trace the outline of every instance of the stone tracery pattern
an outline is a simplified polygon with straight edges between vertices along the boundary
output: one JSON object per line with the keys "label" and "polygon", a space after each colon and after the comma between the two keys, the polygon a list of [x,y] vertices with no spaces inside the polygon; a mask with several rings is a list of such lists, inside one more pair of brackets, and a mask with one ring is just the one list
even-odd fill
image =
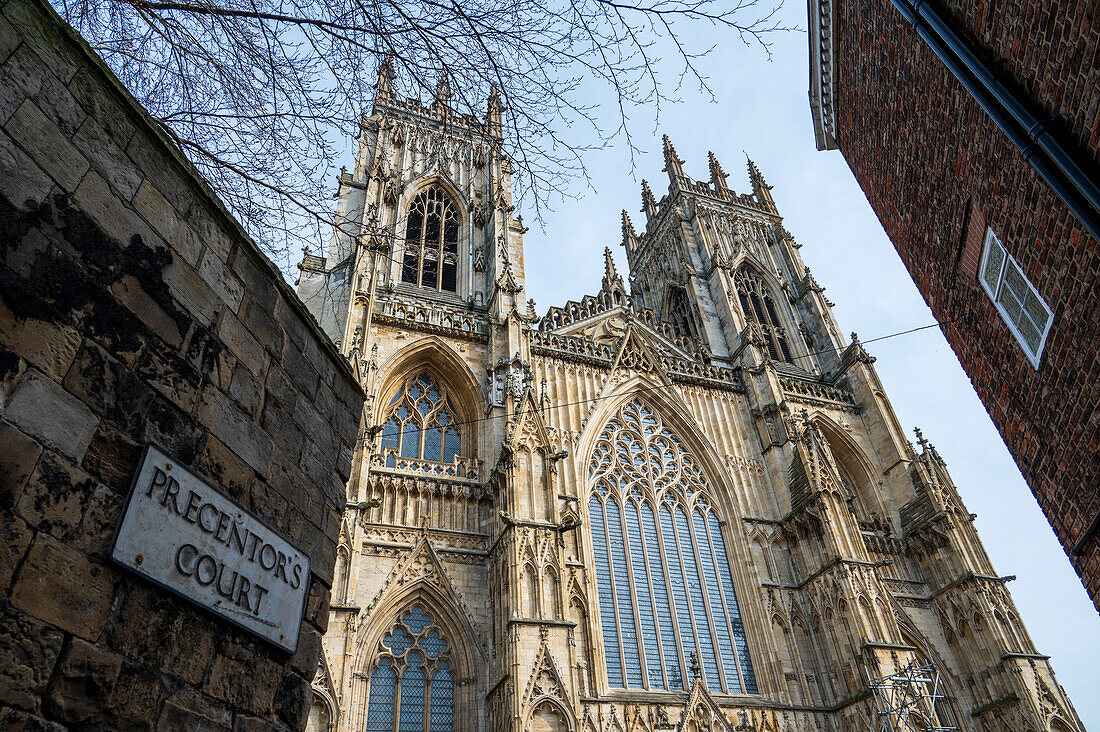
{"label": "stone tracery pattern", "polygon": [[700,658],[702,676],[712,688],[730,693],[756,693],[756,683],[741,621],[720,522],[709,501],[706,480],[694,457],[645,405],[636,399],[625,404],[603,429],[589,462],[590,499],[589,514],[608,681],[613,688],[689,689],[691,655]]}
{"label": "stone tracery pattern", "polygon": [[460,217],[457,206],[439,186],[432,186],[416,196],[410,206],[406,222],[405,247],[401,276],[403,282],[428,288],[455,292],[457,284],[457,259]]}
{"label": "stone tracery pattern", "polygon": [[366,727],[369,732],[451,732],[454,728],[454,679],[449,658],[449,646],[422,607],[416,606],[401,617],[388,635],[383,638],[370,679]]}
{"label": "stone tracery pattern", "polygon": [[[388,467],[394,467],[398,457],[435,462],[451,463],[460,454],[462,437],[458,427],[454,408],[450,400],[429,373],[421,372],[405,383],[391,399],[383,426],[381,445]],[[397,453],[387,455],[387,450],[393,450]]]}

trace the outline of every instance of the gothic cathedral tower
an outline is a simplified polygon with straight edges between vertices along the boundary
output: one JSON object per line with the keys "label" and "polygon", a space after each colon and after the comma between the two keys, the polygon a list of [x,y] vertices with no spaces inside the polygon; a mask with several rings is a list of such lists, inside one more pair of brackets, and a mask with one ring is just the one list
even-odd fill
{"label": "gothic cathedral tower", "polygon": [[523,225],[511,201],[511,166],[501,151],[502,108],[494,92],[482,120],[453,110],[445,81],[430,106],[394,95],[393,71],[383,64],[373,113],[363,118],[355,167],[340,176],[335,232],[324,258],[307,254],[301,266],[300,295],[352,363],[368,395],[347,492],[326,632],[308,729],[387,732],[859,731],[881,727],[873,680],[919,668],[938,670],[943,699],[917,705],[899,729],[1084,731],[1045,658],[1034,649],[1001,576],[994,571],[942,458],[918,433],[919,450],[906,439],[864,346],[841,335],[825,295],[803,263],[761,173],[748,162],[752,194],[736,194],[712,154],[709,183],[690,179],[668,138],[663,141],[668,190],[660,199],[642,182],[643,229],[621,214],[631,288],[616,271],[610,250],[600,291],[538,316],[524,296]]}

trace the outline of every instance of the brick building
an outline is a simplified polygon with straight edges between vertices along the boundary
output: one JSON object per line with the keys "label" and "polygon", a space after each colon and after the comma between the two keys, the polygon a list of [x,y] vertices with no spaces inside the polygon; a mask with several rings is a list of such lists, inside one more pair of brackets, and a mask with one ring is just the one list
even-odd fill
{"label": "brick building", "polygon": [[840,149],[959,359],[1095,603],[1100,602],[1100,438],[1098,377],[1100,373],[1100,300],[1096,161],[1100,152],[1100,22],[1095,3],[1018,1],[997,4],[942,0],[933,6],[902,0],[810,0],[810,97],[818,149]]}

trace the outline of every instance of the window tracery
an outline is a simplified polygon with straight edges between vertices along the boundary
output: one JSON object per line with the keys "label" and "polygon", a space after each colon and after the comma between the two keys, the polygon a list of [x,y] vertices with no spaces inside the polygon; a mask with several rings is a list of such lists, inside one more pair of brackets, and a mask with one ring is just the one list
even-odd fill
{"label": "window tracery", "polygon": [[373,669],[370,674],[366,726],[367,732],[454,732],[454,690],[455,680],[451,664],[448,644],[431,618],[421,606],[415,606],[401,617],[381,642]]}
{"label": "window tracery", "polygon": [[756,322],[761,328],[767,349],[772,359],[793,363],[787,337],[769,288],[759,276],[748,267],[742,267],[735,276],[734,283],[743,313],[747,321]]}
{"label": "window tracery", "polygon": [[462,436],[457,424],[456,412],[450,399],[427,371],[423,371],[407,380],[392,398],[388,406],[382,432],[381,448],[386,457],[386,467],[393,467],[397,457],[447,463],[453,462],[461,451]]}
{"label": "window tracery", "polygon": [[417,195],[411,203],[406,222],[405,245],[401,274],[402,282],[433,289],[454,292],[457,288],[457,261],[460,217],[457,205],[439,186],[432,186]]}
{"label": "window tracery", "polygon": [[695,321],[691,311],[691,306],[686,292],[681,287],[674,287],[670,292],[669,298],[668,319],[677,333],[681,336],[691,338],[698,338]]}
{"label": "window tracery", "polygon": [[636,399],[624,405],[602,430],[589,463],[590,496],[589,516],[608,681],[611,687],[681,690],[690,687],[689,657],[697,655],[703,676],[712,689],[732,693],[757,693],[757,688],[736,597],[721,524],[707,497],[707,482],[694,457],[645,405]]}

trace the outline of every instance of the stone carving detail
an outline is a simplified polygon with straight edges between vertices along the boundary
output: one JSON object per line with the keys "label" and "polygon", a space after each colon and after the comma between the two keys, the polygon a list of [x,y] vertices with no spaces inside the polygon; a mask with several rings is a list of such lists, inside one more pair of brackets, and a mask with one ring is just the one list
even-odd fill
{"label": "stone carving detail", "polygon": [[510,359],[501,358],[497,363],[488,373],[488,406],[503,406],[507,395],[511,395],[513,399],[517,400],[521,398],[529,387],[533,385],[533,377],[530,366],[517,354]]}

